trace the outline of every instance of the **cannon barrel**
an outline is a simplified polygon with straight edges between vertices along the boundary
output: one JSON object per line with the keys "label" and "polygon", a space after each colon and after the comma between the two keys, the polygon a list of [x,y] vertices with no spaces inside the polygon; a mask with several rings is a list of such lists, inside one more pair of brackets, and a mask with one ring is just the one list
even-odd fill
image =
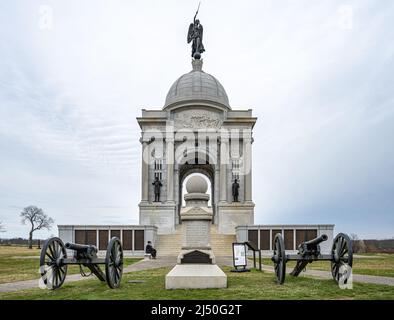
{"label": "cannon barrel", "polygon": [[91,253],[92,251],[96,253],[97,253],[97,249],[95,246],[91,245],[86,245],[70,243],[66,243],[65,246],[68,250],[69,249],[81,252],[87,252]]}
{"label": "cannon barrel", "polygon": [[329,237],[325,234],[322,234],[322,235],[314,239],[307,241],[302,244],[307,245],[317,245],[321,243],[322,242],[326,241],[328,238]]}

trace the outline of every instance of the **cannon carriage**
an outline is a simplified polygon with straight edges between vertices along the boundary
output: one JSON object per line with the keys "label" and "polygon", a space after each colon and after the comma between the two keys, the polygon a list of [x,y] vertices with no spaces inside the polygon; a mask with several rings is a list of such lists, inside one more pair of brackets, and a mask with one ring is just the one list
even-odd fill
{"label": "cannon carriage", "polygon": [[301,243],[298,247],[298,254],[286,254],[283,237],[279,232],[274,239],[274,251],[271,259],[274,264],[274,268],[278,284],[284,284],[286,273],[286,263],[289,261],[297,261],[296,265],[290,275],[297,276],[304,270],[305,270],[307,265],[315,261],[331,261],[331,273],[334,280],[338,283],[342,283],[346,284],[351,273],[351,269],[353,262],[353,257],[352,242],[348,235],[340,233],[335,237],[330,254],[321,254],[320,243],[328,239],[327,235],[324,234],[312,240]]}
{"label": "cannon carriage", "polygon": [[[108,244],[105,258],[100,258],[97,256],[98,250],[96,246],[70,243],[64,244],[62,240],[56,236],[45,241],[41,251],[40,260],[40,268],[41,278],[46,287],[53,290],[61,287],[65,280],[67,273],[67,269],[68,265],[79,265],[81,275],[85,277],[93,274],[101,281],[107,283],[110,288],[114,289],[120,286],[123,270],[123,251],[121,243],[117,237],[113,237]],[[74,251],[73,258],[67,258],[67,249]],[[83,270],[83,267],[87,267],[90,271],[90,274],[86,274]],[[105,273],[101,270],[100,265],[105,265]]]}

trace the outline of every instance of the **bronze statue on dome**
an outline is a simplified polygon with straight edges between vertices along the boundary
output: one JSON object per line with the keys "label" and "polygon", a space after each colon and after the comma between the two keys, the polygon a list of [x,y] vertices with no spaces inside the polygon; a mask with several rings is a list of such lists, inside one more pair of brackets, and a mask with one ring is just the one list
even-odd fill
{"label": "bronze statue on dome", "polygon": [[197,60],[201,58],[201,55],[205,50],[203,43],[202,44],[203,38],[203,27],[198,19],[196,19],[198,12],[199,12],[200,4],[199,4],[198,8],[193,20],[193,23],[190,24],[187,37],[187,41],[188,43],[192,42],[192,57]]}

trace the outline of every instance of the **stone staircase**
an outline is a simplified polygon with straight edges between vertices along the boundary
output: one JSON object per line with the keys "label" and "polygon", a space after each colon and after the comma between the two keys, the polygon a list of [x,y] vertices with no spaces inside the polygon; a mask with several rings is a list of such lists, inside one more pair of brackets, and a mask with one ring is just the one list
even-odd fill
{"label": "stone staircase", "polygon": [[[180,253],[182,244],[182,226],[178,225],[174,234],[169,234],[157,235],[155,246],[159,256],[176,256]],[[211,246],[216,257],[217,256],[232,256],[232,243],[237,241],[235,235],[230,235],[218,234],[217,226],[213,225],[211,227]]]}
{"label": "stone staircase", "polygon": [[161,234],[157,235],[156,241],[155,244],[155,248],[157,251],[158,255],[163,256],[178,256],[181,250],[182,242],[182,228],[179,224],[176,227],[175,233],[171,234]]}
{"label": "stone staircase", "polygon": [[236,240],[236,236],[234,235],[219,234],[216,225],[212,225],[211,228],[211,246],[215,256],[232,256],[232,243],[237,241]]}

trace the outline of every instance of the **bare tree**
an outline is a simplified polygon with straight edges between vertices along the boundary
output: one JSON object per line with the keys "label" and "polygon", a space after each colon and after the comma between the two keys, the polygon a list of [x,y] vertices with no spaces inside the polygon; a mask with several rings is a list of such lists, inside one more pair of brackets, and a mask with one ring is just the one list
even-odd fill
{"label": "bare tree", "polygon": [[353,233],[352,234],[351,232],[350,237],[352,241],[352,246],[354,254],[355,253],[359,253],[360,249],[360,241],[357,234]]}
{"label": "bare tree", "polygon": [[359,240],[358,235],[354,233],[351,233],[350,236],[351,240]]}
{"label": "bare tree", "polygon": [[51,224],[53,224],[54,220],[46,215],[41,208],[39,208],[35,206],[29,206],[25,208],[24,208],[20,215],[22,218],[22,223],[24,224],[27,222],[29,222],[31,226],[31,229],[29,233],[29,249],[32,249],[33,234],[35,230],[46,229],[50,230],[51,228]]}
{"label": "bare tree", "polygon": [[0,223],[0,232],[5,232],[6,231],[4,226],[1,220]]}
{"label": "bare tree", "polygon": [[367,247],[364,241],[365,240],[358,240],[358,244],[357,253],[366,253],[367,251]]}

